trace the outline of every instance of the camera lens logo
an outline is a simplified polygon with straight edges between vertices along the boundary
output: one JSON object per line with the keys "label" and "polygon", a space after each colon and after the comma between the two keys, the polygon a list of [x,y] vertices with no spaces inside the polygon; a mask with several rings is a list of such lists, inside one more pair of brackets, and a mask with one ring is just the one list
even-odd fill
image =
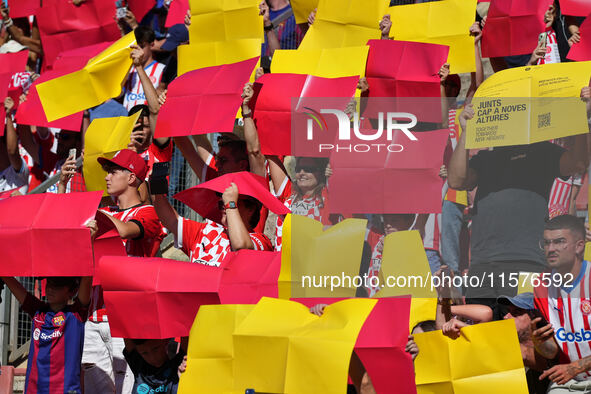
{"label": "camera lens logo", "polygon": [[[328,129],[328,126],[326,121],[324,117],[317,111],[309,107],[303,107],[310,112],[304,112],[305,116],[306,115],[316,122],[322,131]],[[310,131],[307,132],[310,133]],[[308,138],[311,139],[311,137]]]}
{"label": "camera lens logo", "polygon": [[33,339],[36,341],[38,341],[40,336],[41,330],[38,328],[37,327],[34,331],[33,335]]}

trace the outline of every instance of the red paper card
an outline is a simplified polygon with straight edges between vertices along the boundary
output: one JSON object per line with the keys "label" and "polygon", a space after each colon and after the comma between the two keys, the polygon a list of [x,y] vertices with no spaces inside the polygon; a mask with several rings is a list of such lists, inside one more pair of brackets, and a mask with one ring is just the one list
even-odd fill
{"label": "red paper card", "polygon": [[144,17],[155,5],[155,0],[128,0],[128,9],[135,15],[137,22],[141,22]]}
{"label": "red paper card", "polygon": [[86,192],[84,193],[54,194],[38,194],[14,197],[0,200],[0,276],[91,276],[93,272],[93,254],[89,229],[84,225],[88,220],[94,218],[102,195],[101,192]]}
{"label": "red paper card", "polygon": [[244,86],[248,81],[258,61],[259,57],[232,64],[211,67],[195,70],[182,75],[174,80],[168,87],[166,103],[162,107],[158,116],[155,137],[184,136],[217,132],[232,132],[237,112],[242,102],[241,95]]}
{"label": "red paper card", "polygon": [[122,37],[114,19],[116,12],[114,1],[96,0],[87,0],[79,6],[74,6],[71,2],[60,0],[45,0],[42,7],[36,12],[44,54],[44,69],[52,68],[55,59],[59,53],[68,50],[78,48],[108,41],[114,41]]}
{"label": "red paper card", "polygon": [[591,12],[591,3],[587,0],[560,0],[560,6],[562,15],[580,16],[587,17]]}
{"label": "red paper card", "polygon": [[[253,100],[252,106],[261,144],[261,150],[264,154],[277,155],[290,155],[295,154],[292,150],[292,108],[304,111],[310,109],[318,112],[324,103],[329,108],[345,109],[346,105],[354,95],[359,77],[325,78],[299,74],[266,74],[259,78],[255,86],[257,93]],[[305,98],[313,100],[299,100],[306,103],[295,107],[298,98]],[[330,98],[324,101],[312,98]]]}
{"label": "red paper card", "polygon": [[40,8],[40,0],[8,0],[8,3],[10,11],[10,18],[16,18],[27,17],[31,15],[35,15],[38,8]]}
{"label": "red paper card", "polygon": [[438,176],[443,160],[443,156],[449,133],[448,130],[413,133],[419,141],[412,141],[398,129],[389,145],[386,140],[379,152],[375,149],[370,152],[349,151],[333,151],[331,158],[332,175],[330,179],[329,197],[331,213],[341,213],[345,214],[362,213],[382,214],[393,213],[441,213],[443,179]]}
{"label": "red paper card", "polygon": [[169,8],[169,9],[165,26],[168,28],[176,24],[184,24],[184,20],[188,10],[190,9],[188,0],[173,0]]}
{"label": "red paper card", "polygon": [[93,286],[100,285],[100,276],[98,273],[98,263],[103,256],[127,256],[125,246],[113,222],[109,219],[105,213],[99,210],[96,214],[95,220],[97,221],[98,229],[93,245],[93,249],[95,265],[95,270],[93,276]]}
{"label": "red paper card", "polygon": [[[409,336],[408,330],[410,310],[410,297],[394,297],[392,298],[380,298],[363,325],[356,342],[354,350],[359,357],[368,374],[377,393],[392,394],[416,394],[414,375],[414,369],[411,356],[404,350]],[[334,298],[302,298],[293,300],[309,307],[319,304],[331,304],[342,300]]]}
{"label": "red paper card", "polygon": [[0,73],[10,73],[11,75],[8,86],[8,97],[12,98],[14,102],[14,110],[17,110],[19,105],[19,99],[23,92],[23,85],[28,81],[29,75],[26,71],[26,67],[29,51],[25,50],[16,53],[0,54]]}
{"label": "red paper card", "polygon": [[230,253],[219,268],[204,265],[158,258],[108,257],[102,258],[99,264],[99,272],[112,335],[129,338],[151,338],[156,339],[183,336],[188,336],[199,306],[224,303],[255,304],[262,296],[277,297],[277,281],[280,269],[280,253],[244,250],[236,253]]}
{"label": "red paper card", "polygon": [[218,207],[218,203],[220,199],[216,193],[222,193],[234,182],[238,189],[240,194],[247,195],[255,198],[270,210],[279,215],[290,213],[289,209],[270,193],[267,179],[260,176],[247,172],[237,172],[223,175],[178,193],[173,197],[188,206],[204,217],[219,223],[221,218],[221,213]]}
{"label": "red paper card", "polygon": [[33,84],[30,88],[26,101],[19,106],[16,116],[17,123],[25,125],[30,125],[44,127],[52,127],[74,131],[80,131],[82,121],[83,111],[51,122],[48,122],[36,89],[37,85],[44,82],[78,70],[85,66],[88,60],[101,52],[113,43],[109,42],[104,42],[84,47],[78,48],[68,51],[62,52],[56,59],[52,70],[44,72]]}
{"label": "red paper card", "polygon": [[544,15],[553,0],[491,0],[486,23],[483,31],[482,46],[482,57],[499,57],[528,54],[532,53],[536,48],[539,34],[545,31]]}
{"label": "red paper card", "polygon": [[587,17],[583,22],[580,27],[580,42],[573,44],[568,53],[567,58],[574,61],[587,61],[591,60],[591,18]]}
{"label": "red paper card", "polygon": [[[437,123],[441,122],[441,99],[440,80],[438,72],[447,59],[449,50],[448,46],[414,42],[387,40],[371,40],[367,43],[370,47],[365,75],[369,85],[369,99],[363,115],[376,120],[378,112],[413,112],[420,121]],[[425,99],[419,103],[415,100],[397,99],[406,97],[423,98],[438,98],[433,100]],[[387,98],[389,99],[371,100],[376,98]]]}

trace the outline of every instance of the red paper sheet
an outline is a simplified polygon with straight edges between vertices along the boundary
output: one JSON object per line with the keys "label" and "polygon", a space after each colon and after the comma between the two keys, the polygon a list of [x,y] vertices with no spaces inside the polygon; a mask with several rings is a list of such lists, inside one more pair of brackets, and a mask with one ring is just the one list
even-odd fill
{"label": "red paper sheet", "polygon": [[155,0],[128,0],[128,9],[132,11],[138,22],[141,22],[143,18],[155,5]]}
{"label": "red paper sheet", "polygon": [[240,194],[247,195],[255,198],[270,210],[279,215],[290,213],[289,209],[270,193],[268,185],[268,181],[264,178],[248,172],[237,172],[223,175],[178,193],[173,197],[188,206],[204,217],[219,223],[221,218],[221,213],[218,207],[218,203],[220,199],[216,193],[222,193],[234,182],[238,188]]}
{"label": "red paper sheet", "polygon": [[583,22],[580,27],[580,42],[573,44],[568,53],[567,58],[574,61],[587,61],[591,60],[591,18],[587,17]]}
{"label": "red paper sheet", "polygon": [[[252,106],[260,140],[262,153],[273,155],[290,155],[295,154],[292,149],[292,106],[297,103],[296,98],[330,98],[326,100],[299,100],[306,103],[300,105],[302,112],[306,106],[318,112],[324,104],[329,108],[345,109],[346,105],[354,95],[359,77],[325,78],[299,74],[266,74],[259,78],[255,86],[257,93],[253,100]],[[334,98],[343,98],[340,101]]]}
{"label": "red paper sheet", "polygon": [[[399,130],[394,132],[393,139],[388,146],[388,141],[382,141],[385,145],[378,153],[376,149],[367,153],[340,151],[333,151],[331,158],[332,175],[330,179],[329,197],[331,213],[341,213],[345,214],[362,213],[382,214],[391,213],[441,213],[443,179],[438,176],[443,160],[443,156],[448,137],[449,130],[413,133],[419,141],[411,141]],[[387,152],[389,145],[391,151],[402,150],[394,153]]]}
{"label": "red paper sheet", "polygon": [[544,15],[553,0],[492,0],[490,6],[486,23],[484,28],[481,48],[483,57],[499,57],[528,54],[532,53],[536,48],[539,34],[545,31]]}
{"label": "red paper sheet", "polygon": [[587,0],[560,0],[560,6],[562,15],[580,16],[587,17],[591,12],[591,3]]}
{"label": "red paper sheet", "polygon": [[100,276],[98,273],[98,263],[103,256],[127,256],[125,246],[113,222],[109,219],[105,213],[97,210],[95,219],[97,222],[98,230],[93,245],[93,249],[95,266],[95,270],[93,276],[93,286],[100,285]]}
{"label": "red paper sheet", "polygon": [[12,98],[14,102],[14,110],[18,109],[19,103],[19,99],[23,92],[22,82],[21,78],[28,78],[28,74],[26,72],[26,67],[29,51],[25,50],[16,53],[0,54],[0,73],[10,73],[11,77],[8,84],[8,97]]}
{"label": "red paper sheet", "polygon": [[232,132],[237,112],[242,102],[241,95],[244,86],[248,81],[258,61],[258,57],[232,64],[210,67],[191,71],[177,78],[169,85],[166,102],[162,107],[158,116],[155,137],[161,137],[184,136],[217,132]]}
{"label": "red paper sheet", "polygon": [[[367,372],[377,393],[384,394],[416,394],[416,389],[414,378],[414,369],[411,356],[404,351],[408,338],[408,332],[410,309],[410,297],[380,298],[363,325],[356,342],[354,350],[359,357]],[[331,304],[342,300],[334,298],[302,298],[293,300],[309,307],[319,304]]]}
{"label": "red paper sheet", "polygon": [[14,197],[0,200],[0,276],[91,276],[93,271],[93,254],[89,229],[84,225],[88,220],[94,218],[102,195],[101,192],[86,192],[84,193],[54,194],[38,194]]}
{"label": "red paper sheet", "polygon": [[114,19],[116,12],[114,1],[104,0],[88,0],[79,6],[74,6],[71,2],[60,0],[45,0],[36,15],[38,22],[44,54],[44,69],[50,69],[59,53],[68,50],[119,39],[121,35]]}
{"label": "red paper sheet", "polygon": [[35,15],[38,8],[40,8],[40,0],[8,0],[9,10],[10,8],[10,14],[11,18],[16,18],[27,17],[31,15]]}
{"label": "red paper sheet", "polygon": [[230,253],[220,268],[203,265],[158,258],[108,257],[101,258],[99,268],[105,303],[108,311],[111,334],[116,337],[157,339],[184,336],[188,336],[199,306],[224,303],[255,304],[262,296],[277,297],[277,281],[280,269],[280,253],[244,250],[236,253]]}
{"label": "red paper sheet", "polygon": [[[441,101],[440,80],[438,72],[447,59],[449,50],[448,46],[414,42],[387,40],[370,40],[368,44],[370,48],[366,68],[366,78],[370,87],[368,96],[370,99],[363,115],[377,120],[377,112],[413,112],[421,121],[439,123],[441,119]],[[438,98],[433,100],[426,99],[419,102],[415,100],[397,100],[405,97],[428,98]],[[371,100],[375,98],[389,98],[386,100]]]}
{"label": "red paper sheet", "polygon": [[26,101],[19,106],[16,116],[17,123],[25,125],[30,125],[44,127],[52,127],[74,131],[80,131],[82,121],[83,111],[51,122],[48,122],[36,89],[37,85],[44,82],[78,70],[82,68],[87,64],[88,60],[101,52],[113,43],[111,42],[104,42],[84,47],[78,48],[68,51],[63,52],[56,58],[53,70],[46,71],[36,80],[30,88]]}
{"label": "red paper sheet", "polygon": [[169,9],[165,26],[168,28],[176,24],[184,24],[184,19],[186,15],[188,10],[190,9],[188,0],[173,0],[171,4]]}
{"label": "red paper sheet", "polygon": [[0,118],[1,116],[0,124],[1,128],[0,129],[0,137],[4,135],[5,128],[6,124],[6,111],[4,105],[4,100],[8,95],[8,86],[10,79],[12,75],[11,73],[0,73]]}

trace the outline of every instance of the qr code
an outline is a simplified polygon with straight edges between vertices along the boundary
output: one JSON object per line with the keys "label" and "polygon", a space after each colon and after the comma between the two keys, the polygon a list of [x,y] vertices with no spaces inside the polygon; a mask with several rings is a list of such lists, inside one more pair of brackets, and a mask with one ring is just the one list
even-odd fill
{"label": "qr code", "polygon": [[542,114],[538,115],[538,128],[550,127],[551,125],[551,113],[544,113],[546,114]]}

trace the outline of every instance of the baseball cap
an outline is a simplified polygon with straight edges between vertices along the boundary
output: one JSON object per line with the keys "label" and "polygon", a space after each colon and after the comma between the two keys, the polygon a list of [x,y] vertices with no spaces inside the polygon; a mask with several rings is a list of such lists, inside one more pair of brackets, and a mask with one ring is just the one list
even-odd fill
{"label": "baseball cap", "polygon": [[128,149],[124,149],[117,152],[111,160],[105,157],[100,157],[96,160],[103,166],[106,164],[113,164],[128,170],[136,175],[136,177],[142,181],[144,181],[147,173],[147,169],[145,161],[142,157],[135,152]]}
{"label": "baseball cap", "polygon": [[517,295],[516,297],[501,296],[497,298],[497,303],[504,305],[512,305],[518,308],[526,310],[531,310],[535,309],[534,304],[534,300],[533,293],[529,292],[525,292]]}
{"label": "baseball cap", "polygon": [[166,40],[161,47],[162,50],[170,52],[177,48],[181,43],[189,41],[189,36],[187,28],[184,24],[175,24],[169,28],[166,36]]}
{"label": "baseball cap", "polygon": [[128,116],[128,112],[123,105],[112,99],[111,99],[98,106],[92,108],[88,110],[91,122],[96,119],[103,118],[118,117],[123,116]]}

